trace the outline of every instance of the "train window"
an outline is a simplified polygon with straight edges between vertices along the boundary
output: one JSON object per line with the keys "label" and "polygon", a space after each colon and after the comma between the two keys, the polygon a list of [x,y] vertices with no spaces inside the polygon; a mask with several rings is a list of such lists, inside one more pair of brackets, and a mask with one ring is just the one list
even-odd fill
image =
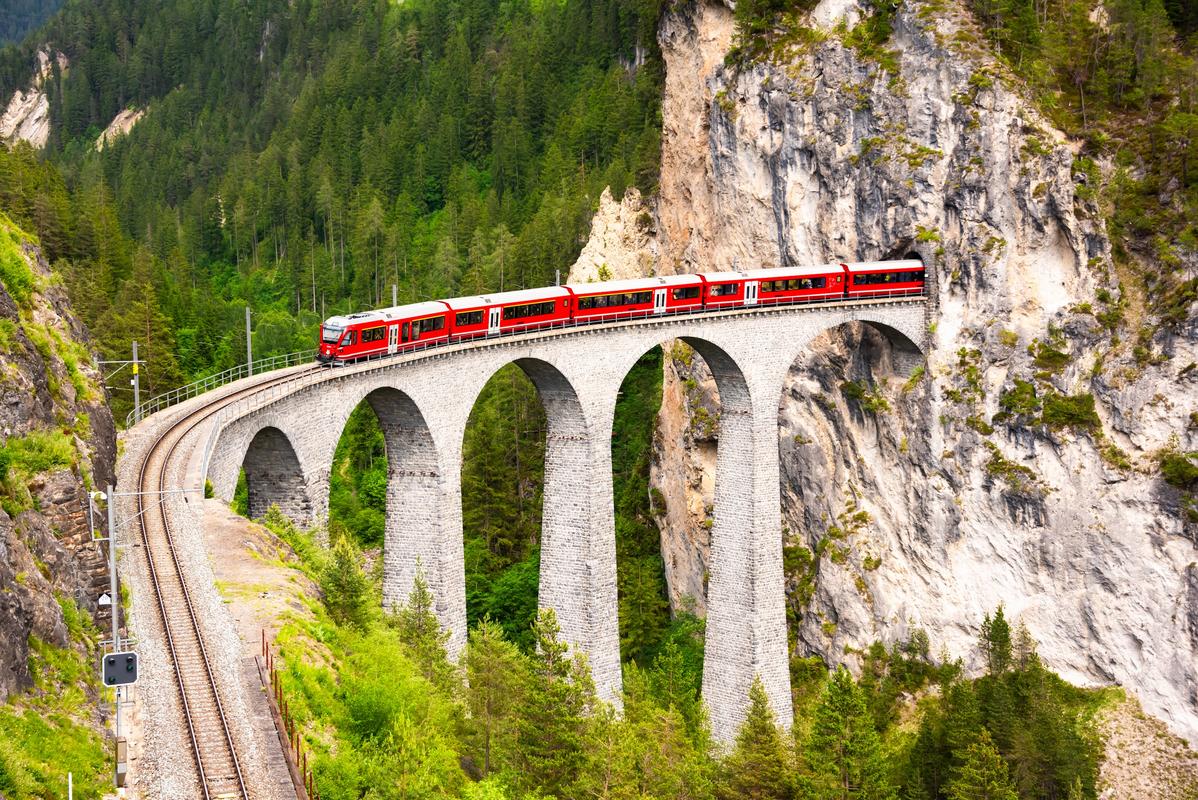
{"label": "train window", "polygon": [[696,286],[692,286],[674,289],[672,293],[673,300],[678,300],[695,299],[699,297],[700,291],[700,287]]}
{"label": "train window", "polygon": [[445,320],[444,316],[438,316],[415,321],[413,324],[413,332],[414,336],[418,336],[424,333],[443,329]]}
{"label": "train window", "polygon": [[469,326],[481,324],[483,319],[483,313],[481,309],[476,311],[464,312],[456,314],[456,326]]}
{"label": "train window", "polygon": [[854,276],[854,285],[864,285],[898,283],[924,282],[925,274],[923,270],[909,271],[867,274]]}
{"label": "train window", "polygon": [[513,306],[508,306],[503,309],[503,320],[509,320],[520,319],[554,313],[555,307],[555,301],[528,304]]}
{"label": "train window", "polygon": [[362,331],[362,343],[368,343],[377,341],[381,341],[386,338],[386,328],[383,326],[367,329]]}
{"label": "train window", "polygon": [[581,297],[578,302],[578,309],[583,310],[639,304],[646,304],[652,301],[652,292],[637,292],[633,293],[626,293]]}
{"label": "train window", "polygon": [[787,291],[804,290],[818,288],[825,288],[827,279],[824,277],[794,279],[771,281],[765,281],[760,284],[760,291],[765,293]]}
{"label": "train window", "polygon": [[337,342],[343,330],[341,328],[322,326],[322,340],[323,342],[332,344]]}
{"label": "train window", "polygon": [[356,331],[352,330],[346,333],[345,337],[342,342],[342,346],[348,347],[353,345],[357,342],[356,335]]}
{"label": "train window", "polygon": [[739,283],[725,283],[723,284],[716,284],[711,287],[710,295],[718,297],[739,294]]}

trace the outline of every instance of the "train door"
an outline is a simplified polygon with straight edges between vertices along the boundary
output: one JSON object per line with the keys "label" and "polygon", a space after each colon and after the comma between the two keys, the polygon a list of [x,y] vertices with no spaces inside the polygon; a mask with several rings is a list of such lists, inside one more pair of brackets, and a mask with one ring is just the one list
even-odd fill
{"label": "train door", "polygon": [[501,322],[501,313],[502,309],[499,307],[493,307],[489,309],[488,332],[490,334],[499,333]]}
{"label": "train door", "polygon": [[654,291],[654,313],[663,313],[666,309],[666,289],[658,289]]}
{"label": "train door", "polygon": [[393,354],[397,352],[399,335],[399,323],[389,325],[388,342],[388,354]]}
{"label": "train door", "polygon": [[748,306],[756,305],[758,300],[758,282],[755,281],[745,282],[745,305]]}

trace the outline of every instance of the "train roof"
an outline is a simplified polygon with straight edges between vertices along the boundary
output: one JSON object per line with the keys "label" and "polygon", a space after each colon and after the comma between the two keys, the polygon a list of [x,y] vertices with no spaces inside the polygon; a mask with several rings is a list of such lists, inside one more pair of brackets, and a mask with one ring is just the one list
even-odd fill
{"label": "train roof", "polygon": [[821,276],[836,273],[844,274],[840,264],[831,263],[818,265],[766,268],[746,271],[741,273],[746,279],[755,280],[768,280],[781,278]]}
{"label": "train roof", "polygon": [[384,322],[447,311],[444,301],[426,301],[416,303],[362,312],[357,312],[349,315],[332,317],[325,321],[325,325],[331,327],[343,327],[372,322]]}
{"label": "train roof", "polygon": [[923,261],[912,259],[848,263],[842,264],[851,274],[884,271],[889,271],[919,269],[924,269]]}
{"label": "train roof", "polygon": [[702,284],[701,278],[697,275],[692,274],[676,275],[571,284],[566,284],[567,288],[577,295],[588,295],[650,290],[657,288],[675,286],[690,286]]}
{"label": "train roof", "polygon": [[740,271],[725,271],[721,272],[711,272],[695,273],[708,282],[725,282],[735,280],[743,280],[745,277],[745,273]]}
{"label": "train roof", "polygon": [[456,298],[443,301],[450,309],[455,311],[496,305],[553,300],[570,297],[570,293],[563,287],[545,287],[539,288]]}

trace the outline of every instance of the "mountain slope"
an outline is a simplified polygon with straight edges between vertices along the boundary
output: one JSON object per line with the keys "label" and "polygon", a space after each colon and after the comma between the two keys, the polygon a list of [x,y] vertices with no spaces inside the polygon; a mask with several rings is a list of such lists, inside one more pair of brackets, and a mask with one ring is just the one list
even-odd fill
{"label": "mountain slope", "polygon": [[[947,643],[949,655],[969,658],[983,614],[1001,603],[1031,629],[1046,663],[1074,682],[1125,685],[1190,741],[1198,741],[1198,567],[1198,518],[1193,512],[1198,436],[1192,417],[1198,341],[1194,299],[1184,288],[1194,277],[1195,256],[1184,235],[1167,243],[1174,261],[1127,264],[1132,247],[1111,246],[1103,171],[1036,109],[1026,83],[988,49],[969,9],[941,2],[905,2],[896,7],[826,1],[806,15],[785,16],[759,40],[739,38],[733,11],[717,2],[694,3],[666,16],[660,37],[667,65],[660,202],[662,270],[689,270],[881,257],[917,250],[933,275],[927,367],[910,378],[893,374],[884,340],[859,325],[833,332],[794,367],[780,410],[784,516],[795,654],[855,665],[872,640],[899,641],[923,627]],[[701,474],[706,452],[661,442],[659,475]],[[663,496],[687,503],[695,488],[663,483]],[[667,372],[667,399],[671,382],[695,376],[676,365]],[[1157,301],[1173,290],[1176,303],[1135,303],[1135,294]],[[687,405],[674,405],[662,414],[685,419]]]}

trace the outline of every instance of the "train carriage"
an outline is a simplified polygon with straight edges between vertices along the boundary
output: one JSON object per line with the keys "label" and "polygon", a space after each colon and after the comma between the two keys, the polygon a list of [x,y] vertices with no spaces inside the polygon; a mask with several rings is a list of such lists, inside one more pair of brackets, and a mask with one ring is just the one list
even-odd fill
{"label": "train carriage", "polygon": [[843,267],[837,263],[805,267],[799,266],[751,270],[744,273],[746,285],[753,287],[754,298],[757,305],[824,301],[844,298],[845,289],[845,273]]}
{"label": "train carriage", "polygon": [[677,275],[652,278],[609,281],[581,284],[568,284],[565,288],[573,294],[573,318],[578,321],[625,318],[675,312],[702,308],[703,280],[699,275]]}
{"label": "train carriage", "polygon": [[326,363],[343,363],[369,357],[406,351],[426,346],[447,339],[449,335],[446,304],[440,301],[429,301],[329,318],[321,327],[321,341],[316,360]]}
{"label": "train carriage", "polygon": [[746,282],[744,272],[720,272],[716,273],[699,273],[704,282],[704,307],[712,309],[755,304],[752,287],[756,285],[750,283],[750,289],[746,293]]}
{"label": "train carriage", "polygon": [[846,296],[850,299],[872,296],[885,297],[918,294],[924,292],[925,268],[920,260],[908,259],[904,260],[842,264],[848,280]]}
{"label": "train carriage", "polygon": [[450,313],[451,333],[455,338],[464,339],[550,326],[570,321],[571,293],[562,287],[548,287],[452,299],[443,301]]}

